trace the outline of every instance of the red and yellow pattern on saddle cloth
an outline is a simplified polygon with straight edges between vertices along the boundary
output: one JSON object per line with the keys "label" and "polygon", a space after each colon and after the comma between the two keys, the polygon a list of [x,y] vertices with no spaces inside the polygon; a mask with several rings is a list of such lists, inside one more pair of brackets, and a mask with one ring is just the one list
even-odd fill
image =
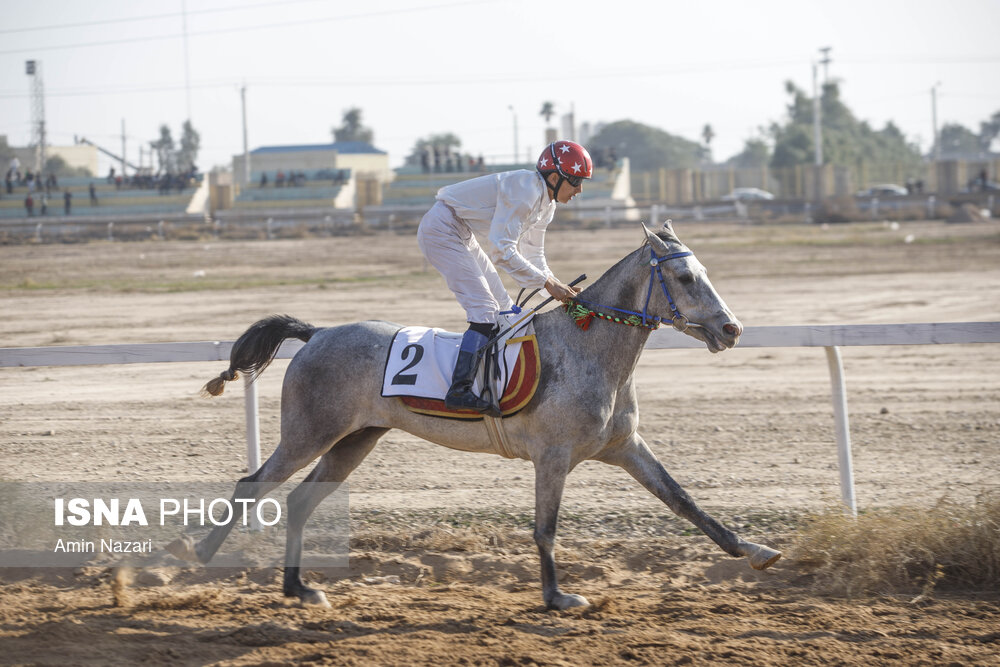
{"label": "red and yellow pattern on saddle cloth", "polygon": [[[521,343],[520,350],[499,405],[504,417],[511,416],[525,407],[532,399],[537,388],[540,375],[540,358],[536,339],[534,334],[510,339],[507,344]],[[431,399],[400,395],[400,399],[410,411],[431,416],[468,420],[482,420],[484,415],[471,410],[451,409],[446,407],[443,400]]]}

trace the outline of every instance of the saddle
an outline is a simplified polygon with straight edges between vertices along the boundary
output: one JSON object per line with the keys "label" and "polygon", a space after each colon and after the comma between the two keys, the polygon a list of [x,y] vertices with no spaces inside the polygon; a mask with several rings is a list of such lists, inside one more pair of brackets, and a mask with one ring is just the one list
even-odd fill
{"label": "saddle", "polygon": [[[444,405],[444,398],[451,384],[452,373],[457,359],[462,334],[427,327],[403,327],[395,335],[386,361],[381,396],[398,397],[410,411],[430,416],[466,420],[482,420],[484,415],[471,410],[449,409]],[[501,338],[484,356],[483,366],[472,389],[498,405],[503,418],[515,414],[528,404],[536,391],[540,374],[540,360],[536,338],[528,322],[527,327],[518,327],[516,334]]]}

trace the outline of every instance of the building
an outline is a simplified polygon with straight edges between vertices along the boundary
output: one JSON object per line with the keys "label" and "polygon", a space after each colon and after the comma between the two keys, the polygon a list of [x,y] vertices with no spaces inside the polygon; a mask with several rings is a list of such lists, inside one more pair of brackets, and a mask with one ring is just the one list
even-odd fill
{"label": "building", "polygon": [[[250,152],[250,182],[258,182],[265,172],[272,183],[276,172],[300,171],[309,173],[326,170],[349,170],[352,174],[371,176],[383,184],[393,180],[393,171],[389,168],[389,154],[365,142],[355,141],[341,141],[328,144],[309,145],[267,146],[256,148]],[[238,180],[244,172],[244,155],[234,155],[233,160],[233,173]]]}
{"label": "building", "polygon": [[[96,147],[91,145],[77,144],[69,146],[46,146],[46,158],[50,159],[57,156],[61,158],[70,169],[77,169],[82,168],[88,170],[92,176],[98,176],[98,151]],[[10,146],[10,150],[19,161],[22,172],[28,170],[35,171],[36,153],[35,147],[18,147]],[[0,143],[6,143],[6,136],[0,134]],[[3,165],[5,171],[8,165]]]}

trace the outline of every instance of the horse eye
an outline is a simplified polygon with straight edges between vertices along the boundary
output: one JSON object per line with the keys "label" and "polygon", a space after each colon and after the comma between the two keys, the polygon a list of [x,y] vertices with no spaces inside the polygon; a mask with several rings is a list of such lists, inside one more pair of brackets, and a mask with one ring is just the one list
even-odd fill
{"label": "horse eye", "polygon": [[684,272],[677,275],[678,280],[683,284],[687,285],[693,283],[695,279],[694,274],[690,272]]}

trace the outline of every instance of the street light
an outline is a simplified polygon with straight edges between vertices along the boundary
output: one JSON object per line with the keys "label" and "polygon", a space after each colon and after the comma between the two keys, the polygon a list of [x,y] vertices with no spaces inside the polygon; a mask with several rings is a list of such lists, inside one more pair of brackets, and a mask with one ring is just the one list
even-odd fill
{"label": "street light", "polygon": [[937,88],[941,86],[941,82],[937,81],[931,88],[932,117],[933,133],[933,153],[935,164],[940,160],[940,145],[937,118]]}
{"label": "street light", "polygon": [[508,105],[508,109],[511,111],[513,119],[513,129],[514,151],[514,157],[513,161],[516,165],[518,158],[518,138],[517,115],[512,105]]}

